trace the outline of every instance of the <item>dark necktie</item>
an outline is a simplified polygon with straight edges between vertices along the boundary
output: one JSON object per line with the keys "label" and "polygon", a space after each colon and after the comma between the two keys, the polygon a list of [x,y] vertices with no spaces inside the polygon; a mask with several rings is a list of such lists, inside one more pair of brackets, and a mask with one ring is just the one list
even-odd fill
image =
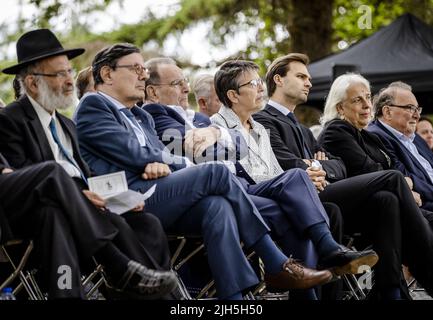
{"label": "dark necktie", "polygon": [[87,180],[84,174],[79,166],[75,160],[72,156],[66,149],[61,142],[58,136],[58,135],[54,118],[53,117],[49,125],[50,130],[54,140],[58,146],[61,152],[65,157],[73,166],[77,168],[80,173],[81,177],[87,185]]}
{"label": "dark necktie", "polygon": [[312,156],[305,142],[305,141],[301,128],[297,119],[294,113],[293,112],[289,112],[287,115],[287,116],[289,119],[295,126],[297,130],[300,140],[303,150],[303,158],[306,159],[310,159],[313,157]]}

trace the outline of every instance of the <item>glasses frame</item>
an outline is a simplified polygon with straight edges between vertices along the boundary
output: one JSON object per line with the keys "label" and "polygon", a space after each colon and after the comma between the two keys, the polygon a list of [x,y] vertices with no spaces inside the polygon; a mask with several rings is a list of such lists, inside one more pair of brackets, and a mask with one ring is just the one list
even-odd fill
{"label": "glasses frame", "polygon": [[189,82],[187,78],[182,78],[184,79],[178,79],[174,80],[169,83],[152,83],[148,85],[161,86],[165,86],[163,85],[170,86],[183,86],[185,84],[189,86]]}
{"label": "glasses frame", "polygon": [[66,78],[70,75],[73,79],[75,77],[76,73],[77,72],[73,69],[69,69],[67,70],[63,70],[51,73],[45,73],[35,72],[31,73],[31,75],[40,76],[51,77],[62,78]]}
{"label": "glasses frame", "polygon": [[417,112],[420,114],[422,113],[423,108],[421,107],[409,104],[407,105],[402,105],[388,104],[388,106],[393,107],[397,107],[402,109],[409,110],[413,115],[416,111]]}
{"label": "glasses frame", "polygon": [[132,70],[139,76],[141,76],[148,73],[148,68],[145,67],[137,63],[136,64],[122,65],[115,65],[115,68],[127,68],[127,69],[132,71]]}
{"label": "glasses frame", "polygon": [[260,85],[263,85],[264,83],[263,79],[259,78],[255,79],[253,79],[243,84],[239,85],[238,84],[237,90],[238,90],[242,87],[249,85],[251,85],[252,88],[256,88]]}

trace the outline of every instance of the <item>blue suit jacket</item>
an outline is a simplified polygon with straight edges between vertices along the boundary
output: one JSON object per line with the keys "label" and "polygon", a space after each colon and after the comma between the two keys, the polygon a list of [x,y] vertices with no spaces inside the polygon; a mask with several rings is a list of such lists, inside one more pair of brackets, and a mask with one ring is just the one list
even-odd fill
{"label": "blue suit jacket", "polygon": [[[185,135],[185,130],[189,130],[188,126],[185,126],[185,121],[176,111],[171,108],[161,104],[147,104],[142,107],[142,109],[148,112],[152,117],[154,121],[156,131],[161,141],[166,145],[167,145],[175,141],[179,143],[183,146],[183,142]],[[233,160],[237,160],[247,155],[248,147],[241,134],[235,130],[227,130],[236,146],[236,154]],[[210,119],[205,115],[196,112],[193,123],[196,128],[205,128],[211,125]],[[217,144],[214,150],[214,156],[217,157],[225,155],[228,160],[230,157],[226,155],[226,149]]]}
{"label": "blue suit jacket", "polygon": [[78,107],[75,118],[80,148],[82,155],[92,169],[97,175],[124,170],[129,184],[133,189],[135,184],[143,182],[141,176],[146,165],[153,162],[167,163],[173,172],[186,166],[184,158],[170,154],[159,140],[154,127],[154,123],[151,116],[146,112],[137,107],[131,109],[146,135],[146,146],[142,147],[129,124],[115,105],[101,94],[94,93],[86,96],[82,99]]}
{"label": "blue suit jacket", "polygon": [[[419,162],[401,142],[387,129],[379,121],[375,120],[368,127],[368,131],[373,132],[380,137],[387,150],[388,154],[394,164],[394,168],[402,172],[405,176],[409,176],[413,181],[414,185],[413,189],[421,195],[423,203],[422,208],[431,211],[433,210],[433,185],[426,171]],[[433,154],[424,140],[417,134],[416,135],[414,141],[419,153],[433,166]]]}
{"label": "blue suit jacket", "polygon": [[[143,105],[141,108],[149,113],[152,117],[154,121],[156,131],[161,141],[166,145],[173,144],[177,146],[176,150],[182,150],[186,130],[191,129],[186,125],[185,121],[179,113],[166,105],[153,103],[151,104]],[[196,112],[193,121],[193,125],[198,128],[208,127],[211,123],[208,117]]]}
{"label": "blue suit jacket", "polygon": [[[141,108],[151,114],[154,120],[156,129],[158,136],[162,137],[165,130],[170,129],[174,129],[178,130],[183,138],[185,135],[185,120],[176,111],[171,108],[161,104],[152,103],[152,104],[143,105]],[[209,117],[200,113],[195,112],[195,115],[193,121],[193,125],[197,128],[201,128],[208,127],[211,123]]]}

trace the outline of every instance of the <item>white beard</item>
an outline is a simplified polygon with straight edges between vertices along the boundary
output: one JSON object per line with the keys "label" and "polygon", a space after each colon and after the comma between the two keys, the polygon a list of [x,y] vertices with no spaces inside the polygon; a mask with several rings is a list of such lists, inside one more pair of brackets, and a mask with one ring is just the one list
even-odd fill
{"label": "white beard", "polygon": [[77,106],[78,102],[75,93],[75,87],[73,93],[67,96],[63,95],[61,92],[57,93],[52,90],[44,79],[40,78],[38,85],[39,93],[38,97],[36,100],[44,109],[51,113],[55,110],[60,109],[58,110],[63,110],[68,108],[72,106]]}

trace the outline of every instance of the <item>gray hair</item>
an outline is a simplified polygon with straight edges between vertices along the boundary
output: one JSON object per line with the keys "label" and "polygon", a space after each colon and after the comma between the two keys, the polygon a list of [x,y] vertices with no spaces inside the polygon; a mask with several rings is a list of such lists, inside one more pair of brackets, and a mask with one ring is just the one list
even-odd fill
{"label": "gray hair", "polygon": [[160,80],[160,76],[158,72],[158,67],[161,65],[177,65],[175,61],[171,58],[167,57],[156,57],[158,58],[154,58],[147,60],[144,64],[144,66],[148,69],[149,77],[146,81],[146,85],[154,84],[159,82]]}
{"label": "gray hair", "polygon": [[[18,82],[18,85],[14,84],[16,85],[19,92],[15,92],[16,96],[18,93],[19,97],[21,97],[28,94],[27,88],[26,84],[24,80],[27,76],[37,71],[40,61],[36,61],[36,62],[22,68],[19,72],[16,77],[16,81]],[[37,75],[33,77],[35,77],[35,81],[36,83],[40,83],[42,77]]]}
{"label": "gray hair", "polygon": [[207,101],[209,100],[212,90],[213,85],[214,87],[214,76],[213,76],[209,74],[202,74],[197,76],[194,80],[192,87],[192,89],[194,93],[197,104],[199,99],[199,98],[203,98]]}
{"label": "gray hair", "polygon": [[377,95],[373,98],[374,116],[375,119],[380,118],[383,114],[382,110],[385,105],[389,105],[394,104],[395,97],[398,90],[404,90],[412,92],[412,87],[409,85],[401,81],[393,82],[386,87],[381,89]]}
{"label": "gray hair", "polygon": [[[148,70],[149,78],[145,80],[145,84],[146,90],[149,85],[158,84],[160,81],[160,77],[159,73],[158,68],[161,65],[177,65],[175,61],[171,58],[167,57],[155,57],[157,58],[152,58],[148,60],[144,63],[144,65]],[[145,89],[145,99],[148,99],[147,89],[146,91]]]}
{"label": "gray hair", "polygon": [[412,91],[412,87],[410,85],[405,83],[401,81],[396,81],[389,84],[388,88],[399,88],[405,90],[413,92]]}
{"label": "gray hair", "polygon": [[337,109],[337,105],[344,100],[347,96],[347,90],[350,85],[359,83],[364,85],[368,88],[370,88],[370,84],[365,78],[358,74],[351,73],[347,73],[336,78],[332,84],[328,95],[326,99],[323,116],[320,119],[320,124],[324,125],[331,120],[339,118],[339,115]]}

